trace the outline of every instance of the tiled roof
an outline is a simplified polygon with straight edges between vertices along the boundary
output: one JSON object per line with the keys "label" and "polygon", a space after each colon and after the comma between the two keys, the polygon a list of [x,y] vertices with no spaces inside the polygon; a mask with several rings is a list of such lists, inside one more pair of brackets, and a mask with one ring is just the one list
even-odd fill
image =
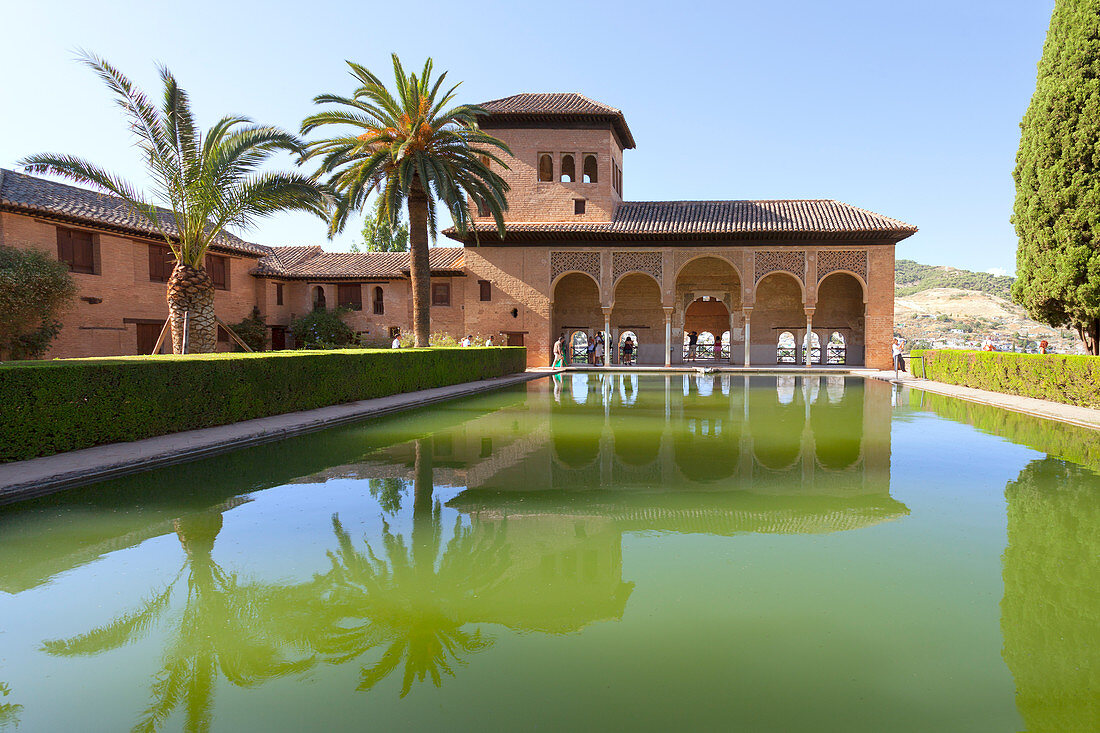
{"label": "tiled roof", "polygon": [[[141,236],[160,238],[160,233],[143,217],[122,200],[111,195],[5,169],[0,169],[0,208],[21,213],[34,214],[75,223],[81,223]],[[232,252],[257,256],[268,254],[269,247],[248,242],[224,231],[214,246]],[[172,235],[175,231],[174,219],[170,210],[160,209],[164,216],[167,231]]]}
{"label": "tiled roof", "polygon": [[493,118],[500,121],[509,120],[522,120],[543,122],[589,120],[593,119],[610,123],[620,137],[624,147],[631,149],[635,147],[635,142],[621,110],[595,101],[577,93],[524,93],[485,102],[480,105],[490,116],[481,120],[483,127],[493,127]]}
{"label": "tiled roof", "polygon": [[[316,246],[296,246],[292,247],[272,247],[270,255],[261,259],[258,267],[251,270],[254,275],[286,279],[351,279],[374,278],[402,278],[408,276],[410,255],[406,252],[387,253],[383,252],[325,252]],[[434,247],[429,249],[429,265],[432,273],[461,273],[463,266],[463,250],[459,247]]]}
{"label": "tiled roof", "polygon": [[[717,240],[792,239],[881,239],[897,242],[915,233],[917,228],[909,224],[834,200],[736,200],[719,201],[624,202],[618,206],[611,222],[507,223],[504,242],[575,239],[628,241],[713,239]],[[494,223],[476,224],[481,241],[498,242]],[[462,239],[452,228],[444,233],[455,239]]]}

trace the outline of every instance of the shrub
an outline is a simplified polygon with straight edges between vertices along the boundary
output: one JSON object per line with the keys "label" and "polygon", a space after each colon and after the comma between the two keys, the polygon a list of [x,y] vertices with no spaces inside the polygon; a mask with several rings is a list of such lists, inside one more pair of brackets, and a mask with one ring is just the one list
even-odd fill
{"label": "shrub", "polygon": [[60,314],[71,304],[77,289],[67,266],[36,250],[26,251],[0,245],[0,358],[30,359],[42,355],[61,330]]}
{"label": "shrub", "polygon": [[108,443],[135,440],[152,436],[488,378],[525,371],[526,351],[520,347],[455,349],[294,351],[78,359],[13,363],[0,366],[0,382],[5,398],[0,404],[0,463]]}
{"label": "shrub", "polygon": [[922,356],[924,360],[913,358],[910,367],[914,375],[946,383],[1088,407],[1100,407],[1100,357],[1064,355],[1049,355],[950,350],[913,350],[912,357]]}
{"label": "shrub", "polygon": [[336,308],[331,310],[319,309],[293,320],[290,328],[299,349],[328,349],[339,348],[352,343],[355,337],[355,332],[342,319],[343,314],[348,312],[348,308]]}
{"label": "shrub", "polygon": [[[267,328],[258,308],[254,306],[251,314],[239,323],[230,325],[234,333],[254,351],[263,351],[267,344]],[[234,341],[235,350],[239,348]]]}

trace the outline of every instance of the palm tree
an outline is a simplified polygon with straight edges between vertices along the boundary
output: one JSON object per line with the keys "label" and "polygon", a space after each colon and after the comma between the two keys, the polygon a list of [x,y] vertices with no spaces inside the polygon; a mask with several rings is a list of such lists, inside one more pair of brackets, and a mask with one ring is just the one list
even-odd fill
{"label": "palm tree", "polygon": [[303,135],[328,124],[352,128],[339,136],[310,143],[302,160],[321,157],[316,179],[326,178],[326,185],[340,196],[330,218],[330,236],[342,231],[351,212],[363,211],[372,192],[382,199],[377,217],[379,224],[395,230],[402,205],[407,207],[410,232],[415,346],[427,347],[430,329],[428,243],[435,240],[437,229],[436,202],[446,206],[459,233],[466,234],[472,221],[469,199],[492,215],[499,233],[503,233],[508,185],[500,175],[490,169],[490,161],[508,169],[495,150],[511,153],[504,143],[478,129],[476,118],[485,111],[474,105],[451,106],[458,84],[442,92],[446,72],[432,81],[433,62],[429,57],[420,75],[406,75],[396,54],[392,56],[397,95],[393,96],[378,77],[357,63],[347,62],[359,86],[350,97],[331,94],[317,95],[314,103],[340,105],[308,117],[301,126]]}
{"label": "palm tree", "polygon": [[135,133],[155,188],[155,197],[166,209],[149,202],[136,187],[119,176],[82,158],[60,154],[35,154],[20,161],[27,171],[53,174],[115,194],[150,223],[170,247],[177,262],[168,280],[167,295],[175,353],[182,352],[185,317],[188,313],[188,351],[199,353],[215,351],[217,333],[213,304],[215,287],[204,266],[207,249],[224,237],[228,227],[246,228],[260,217],[287,210],[303,210],[326,216],[330,199],[313,181],[297,173],[257,171],[275,151],[303,152],[301,140],[278,127],[255,124],[243,116],[225,116],[202,135],[193,118],[189,97],[166,67],[158,68],[165,92],[159,109],[125,75],[101,58],[85,53],[81,61],[96,72],[112,91]]}

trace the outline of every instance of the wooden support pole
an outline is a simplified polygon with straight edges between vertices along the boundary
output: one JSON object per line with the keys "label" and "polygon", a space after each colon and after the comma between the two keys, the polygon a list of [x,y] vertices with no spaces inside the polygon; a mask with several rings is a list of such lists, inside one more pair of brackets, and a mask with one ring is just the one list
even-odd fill
{"label": "wooden support pole", "polygon": [[215,316],[216,323],[224,329],[236,343],[240,346],[247,352],[253,352],[253,350],[227,325],[219,318]]}
{"label": "wooden support pole", "polygon": [[166,319],[151,355],[159,354],[166,336],[170,328],[171,318]]}

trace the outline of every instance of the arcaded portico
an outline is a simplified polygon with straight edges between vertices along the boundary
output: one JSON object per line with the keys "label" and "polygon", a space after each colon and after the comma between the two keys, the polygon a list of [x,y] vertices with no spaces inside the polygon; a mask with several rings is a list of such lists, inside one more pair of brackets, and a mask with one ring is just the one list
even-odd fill
{"label": "arcaded portico", "polygon": [[[917,230],[911,225],[834,200],[741,200],[636,202],[622,200],[622,154],[635,144],[621,112],[576,94],[523,94],[486,103],[482,126],[506,142],[514,153],[502,174],[511,186],[505,236],[498,236],[488,217],[478,217],[477,236],[463,237],[465,266],[470,275],[496,283],[516,308],[501,320],[479,308],[467,309],[466,322],[479,330],[523,331],[531,365],[548,363],[550,344],[562,333],[582,359],[585,343],[598,332],[608,333],[610,363],[620,360],[622,342],[628,335],[637,345],[637,364],[665,366],[700,362],[741,366],[830,365],[889,367],[893,324],[894,246]],[[577,160],[585,161],[584,176],[575,176]]]}

